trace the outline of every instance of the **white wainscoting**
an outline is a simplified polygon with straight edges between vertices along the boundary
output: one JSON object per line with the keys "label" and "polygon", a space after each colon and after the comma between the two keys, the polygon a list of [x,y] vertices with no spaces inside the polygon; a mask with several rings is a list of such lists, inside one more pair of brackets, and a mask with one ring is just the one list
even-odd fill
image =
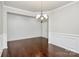
{"label": "white wainscoting", "polygon": [[0,57],[1,55],[3,50],[2,47],[2,35],[0,35]]}
{"label": "white wainscoting", "polygon": [[79,53],[79,35],[71,34],[62,33],[58,33],[54,32],[55,33],[51,32],[49,34],[49,43],[53,44],[66,49],[74,52]]}

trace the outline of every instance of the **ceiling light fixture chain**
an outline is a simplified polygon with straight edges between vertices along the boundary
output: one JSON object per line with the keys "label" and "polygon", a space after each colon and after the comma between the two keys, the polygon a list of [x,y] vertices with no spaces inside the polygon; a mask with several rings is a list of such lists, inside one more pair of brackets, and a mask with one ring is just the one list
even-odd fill
{"label": "ceiling light fixture chain", "polygon": [[41,16],[43,14],[42,5],[43,5],[41,0]]}

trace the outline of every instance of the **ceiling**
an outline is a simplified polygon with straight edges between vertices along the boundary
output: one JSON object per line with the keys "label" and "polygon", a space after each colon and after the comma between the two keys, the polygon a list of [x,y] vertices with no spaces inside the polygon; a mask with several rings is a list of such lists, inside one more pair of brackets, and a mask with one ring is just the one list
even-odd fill
{"label": "ceiling", "polygon": [[[25,10],[36,12],[40,11],[41,9],[41,1],[5,1],[5,3],[4,1],[5,5],[13,7],[18,8]],[[42,9],[43,11],[47,11],[55,9],[66,4],[70,3],[72,1],[42,1]]]}

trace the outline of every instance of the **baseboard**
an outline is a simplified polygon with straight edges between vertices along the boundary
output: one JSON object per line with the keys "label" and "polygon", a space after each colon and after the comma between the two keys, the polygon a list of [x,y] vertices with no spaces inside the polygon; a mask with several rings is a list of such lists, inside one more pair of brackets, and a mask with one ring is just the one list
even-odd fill
{"label": "baseboard", "polygon": [[3,33],[3,49],[7,49],[7,34],[5,33]]}
{"label": "baseboard", "polygon": [[3,36],[4,35],[0,34],[0,50],[4,49],[3,48],[2,43],[3,45]]}
{"label": "baseboard", "polygon": [[50,43],[49,41],[49,44],[52,44],[53,46],[53,44],[57,46],[65,49],[76,53],[79,54],[79,52],[73,49],[65,47],[65,46],[60,45],[56,43]]}
{"label": "baseboard", "polygon": [[43,37],[39,36],[37,37],[32,37],[26,38],[28,37],[24,38],[20,38],[12,40],[10,40],[7,42],[11,41],[15,41],[22,40],[33,39],[40,38],[49,39],[47,37]]}
{"label": "baseboard", "polygon": [[54,32],[53,34],[53,31],[51,35],[49,34],[51,37],[49,39],[49,43],[53,44],[66,49],[79,54],[79,47],[78,49],[79,45],[79,35],[73,34],[60,33]]}
{"label": "baseboard", "polygon": [[30,38],[39,37],[41,36],[29,36],[31,37],[24,36],[26,37],[21,37],[13,38],[9,38],[8,41],[13,41],[18,40],[22,40],[28,38],[26,39]]}
{"label": "baseboard", "polygon": [[1,57],[3,50],[4,49],[1,50],[0,48],[0,57]]}
{"label": "baseboard", "polygon": [[2,42],[2,34],[0,34],[0,57],[2,54],[3,49]]}

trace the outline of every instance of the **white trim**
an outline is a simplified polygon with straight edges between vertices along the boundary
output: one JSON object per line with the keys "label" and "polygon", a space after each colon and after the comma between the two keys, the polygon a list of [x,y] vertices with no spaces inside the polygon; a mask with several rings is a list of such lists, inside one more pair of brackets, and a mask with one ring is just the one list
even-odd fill
{"label": "white trim", "polygon": [[74,1],[72,2],[67,4],[60,7],[53,10],[54,11],[61,10],[59,9],[65,8],[77,3],[79,1]]}
{"label": "white trim", "polygon": [[[42,36],[34,36],[30,37],[26,37],[16,38],[8,40],[9,41],[14,41],[19,40],[23,40],[31,38],[35,38],[40,37]],[[45,37],[43,38],[48,38],[46,37]]]}
{"label": "white trim", "polygon": [[6,9],[6,13],[9,13],[7,12],[12,13],[13,13],[21,15],[30,16],[36,16],[36,13],[29,11],[24,10],[17,8],[6,6],[2,6]]}
{"label": "white trim", "polygon": [[40,37],[42,36],[32,36],[30,37],[23,37],[17,38],[13,38],[7,41],[11,41],[20,40],[32,38]]}
{"label": "white trim", "polygon": [[1,57],[3,50],[4,49],[0,50],[0,57]]}
{"label": "white trim", "polygon": [[75,34],[71,34],[65,33],[54,32],[53,31],[53,35],[55,33],[56,35],[60,35],[67,38],[78,39],[79,39],[79,35]]}
{"label": "white trim", "polygon": [[3,43],[2,45],[3,41],[3,36],[4,35],[0,34],[0,50],[3,49],[3,45],[2,47]]}
{"label": "white trim", "polygon": [[3,40],[2,42],[3,38],[3,36],[4,35],[0,34],[0,56],[1,56],[3,49],[3,45],[2,47],[3,43],[2,45]]}
{"label": "white trim", "polygon": [[48,11],[48,14],[50,14],[54,12],[58,11],[62,9],[73,5],[77,3],[78,3],[78,1],[74,1],[72,2],[67,4],[57,8],[52,10]]}
{"label": "white trim", "polygon": [[7,48],[7,14],[6,7],[5,9],[3,4],[3,11],[2,15],[3,21],[3,49],[6,48]]}
{"label": "white trim", "polygon": [[64,46],[60,45],[56,43],[52,43],[48,42],[49,44],[53,44],[60,47],[70,51],[74,52],[79,54],[79,51],[73,50],[75,49],[68,48]]}

